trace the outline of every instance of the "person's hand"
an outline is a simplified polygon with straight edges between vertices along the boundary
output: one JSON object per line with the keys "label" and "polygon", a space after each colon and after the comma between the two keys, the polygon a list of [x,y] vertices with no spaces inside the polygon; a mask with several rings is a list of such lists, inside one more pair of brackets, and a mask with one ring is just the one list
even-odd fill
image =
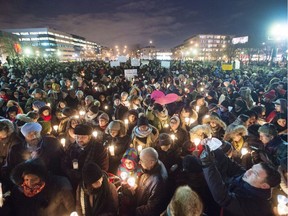
{"label": "person's hand", "polygon": [[203,168],[208,167],[214,163],[215,159],[214,153],[210,151],[210,149],[208,145],[204,145],[204,149],[205,148],[202,152],[200,156],[200,160]]}

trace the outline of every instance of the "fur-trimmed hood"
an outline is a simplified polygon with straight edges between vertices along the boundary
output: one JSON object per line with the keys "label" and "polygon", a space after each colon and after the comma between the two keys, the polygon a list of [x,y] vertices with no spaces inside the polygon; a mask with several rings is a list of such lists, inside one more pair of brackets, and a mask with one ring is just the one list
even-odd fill
{"label": "fur-trimmed hood", "polygon": [[120,137],[124,137],[127,133],[127,129],[123,121],[119,120],[112,120],[114,121],[110,122],[105,130],[105,133],[109,134],[110,130],[117,130],[119,131],[118,136]]}
{"label": "fur-trimmed hood", "polygon": [[190,139],[191,140],[195,140],[193,139],[198,138],[202,140],[203,139],[208,137],[212,137],[212,131],[209,125],[198,125],[194,127],[189,131]]}
{"label": "fur-trimmed hood", "polygon": [[203,120],[203,124],[208,124],[212,121],[213,121],[218,125],[225,130],[226,130],[227,126],[225,122],[223,121],[218,117],[214,115],[209,115],[209,117],[204,117]]}
{"label": "fur-trimmed hood", "polygon": [[240,134],[242,136],[246,136],[248,135],[248,131],[245,126],[241,125],[238,125],[238,126],[231,128],[227,128],[227,129],[224,135],[224,140],[228,141],[234,136],[238,134]]}
{"label": "fur-trimmed hood", "polygon": [[4,124],[8,126],[8,136],[10,136],[15,130],[13,123],[9,120],[7,119],[0,119],[0,124]]}

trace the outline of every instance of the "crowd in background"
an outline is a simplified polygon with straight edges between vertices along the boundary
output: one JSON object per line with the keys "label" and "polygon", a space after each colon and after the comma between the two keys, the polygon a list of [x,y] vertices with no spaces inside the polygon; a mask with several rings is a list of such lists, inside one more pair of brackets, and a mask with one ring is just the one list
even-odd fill
{"label": "crowd in background", "polygon": [[[261,66],[247,66],[238,70],[226,71],[221,70],[221,65],[211,65],[200,62],[190,62],[172,61],[170,68],[162,68],[160,61],[153,60],[148,64],[133,68],[129,61],[112,68],[104,61],[74,62],[59,62],[52,60],[28,60],[8,59],[6,65],[0,65],[0,167],[0,181],[2,185],[0,193],[0,215],[70,215],[73,211],[80,215],[263,215],[283,215],[282,211],[287,212],[287,203],[281,206],[279,195],[287,199],[287,68],[276,68]],[[132,78],[125,77],[124,69],[137,69],[138,75]]]}

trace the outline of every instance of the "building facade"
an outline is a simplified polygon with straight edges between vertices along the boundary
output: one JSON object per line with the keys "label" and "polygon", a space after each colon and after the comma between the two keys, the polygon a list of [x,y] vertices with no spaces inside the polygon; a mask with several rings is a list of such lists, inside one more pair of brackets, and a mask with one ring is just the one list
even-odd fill
{"label": "building facade", "polygon": [[31,56],[41,56],[45,57],[52,56],[57,56],[61,60],[65,61],[70,60],[97,59],[97,57],[101,51],[101,46],[94,42],[88,41],[83,37],[72,34],[67,33],[50,28],[26,28],[24,29],[3,29],[3,31],[9,32],[18,36],[21,44],[24,55]]}

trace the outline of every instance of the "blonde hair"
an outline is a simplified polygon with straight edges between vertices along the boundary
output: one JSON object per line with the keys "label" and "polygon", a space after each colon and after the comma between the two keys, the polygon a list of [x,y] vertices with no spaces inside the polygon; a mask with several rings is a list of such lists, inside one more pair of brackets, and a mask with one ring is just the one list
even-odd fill
{"label": "blonde hair", "polygon": [[203,206],[202,202],[197,193],[193,191],[190,187],[186,185],[187,186],[182,186],[178,187],[171,200],[168,207],[172,216],[199,216],[201,215],[203,210]]}

